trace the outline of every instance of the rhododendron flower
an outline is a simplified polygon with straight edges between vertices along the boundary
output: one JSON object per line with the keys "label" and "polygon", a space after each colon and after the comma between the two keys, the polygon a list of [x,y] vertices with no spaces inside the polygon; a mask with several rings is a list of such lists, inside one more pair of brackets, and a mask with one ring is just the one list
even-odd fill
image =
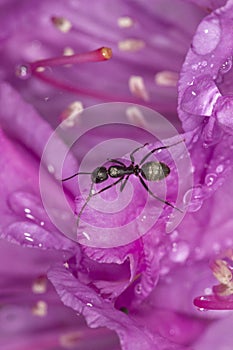
{"label": "rhododendron flower", "polygon": [[[1,345],[6,349],[64,349],[68,348],[103,349],[194,349],[231,348],[233,344],[230,328],[232,321],[232,229],[232,181],[229,175],[232,170],[232,139],[231,102],[233,1],[170,1],[164,0],[124,2],[101,0],[97,2],[69,1],[30,2],[26,0],[18,3],[11,1],[1,5],[1,42],[0,95],[1,189],[0,221],[2,272],[1,311]],[[138,163],[152,150],[158,149],[157,162],[166,164],[170,172],[167,178],[167,197],[159,201],[150,196],[146,215],[136,220],[150,190],[138,178],[131,176],[126,186],[134,189],[131,206],[127,206],[115,216],[95,212],[83,199],[75,178],[62,184],[72,213],[67,213],[60,197],[62,172],[58,171],[59,157],[69,149],[69,142],[59,133],[53,132],[62,120],[67,132],[83,128],[84,108],[102,103],[118,101],[134,107],[127,116],[145,131],[160,127],[155,118],[148,124],[140,111],[139,104],[162,113],[177,129],[180,134],[172,137],[165,137],[158,142],[147,140],[136,153],[125,152],[117,164]],[[121,228],[124,240],[134,233],[136,238],[115,246],[107,236],[104,247],[96,244],[82,245],[71,234],[86,233],[86,226],[75,225],[75,216],[82,211],[83,225],[90,223],[101,238],[107,227],[110,237],[115,225]],[[69,153],[64,164],[66,178],[76,173],[84,155],[103,135],[100,130],[92,128],[87,135],[85,145]],[[94,198],[100,206],[106,201],[123,200],[118,187],[114,186]],[[193,176],[193,184],[182,196],[182,208],[174,204],[185,180]],[[193,166],[177,171],[176,162],[187,159],[185,143]],[[42,202],[39,184],[39,168],[44,190],[50,204],[49,210]],[[166,230],[168,223],[178,212],[184,216],[170,232]],[[144,232],[144,223],[156,214],[156,221]],[[62,221],[62,231],[51,218],[50,212]],[[56,141],[51,153],[46,152],[51,136]],[[116,138],[117,126],[107,129],[112,139]],[[128,140],[132,140],[131,128],[125,132],[122,126],[122,134]],[[134,133],[135,141],[140,142],[144,133]],[[133,230],[124,227],[134,216]],[[117,124],[121,117],[113,112],[111,116]],[[179,90],[178,103],[178,117],[176,111],[177,85]],[[91,198],[93,186],[86,194]],[[115,157],[111,148],[110,158]],[[214,346],[211,338],[214,331]]]}

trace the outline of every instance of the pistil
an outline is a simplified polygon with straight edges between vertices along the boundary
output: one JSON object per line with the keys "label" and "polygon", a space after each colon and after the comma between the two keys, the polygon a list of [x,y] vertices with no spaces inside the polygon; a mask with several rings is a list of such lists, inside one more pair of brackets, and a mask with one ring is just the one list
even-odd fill
{"label": "pistil", "polygon": [[96,50],[85,53],[71,55],[67,56],[67,55],[59,57],[52,58],[39,60],[31,63],[24,64],[18,67],[17,68],[16,73],[19,77],[25,79],[29,73],[29,76],[36,73],[41,73],[47,68],[51,68],[57,66],[61,66],[77,64],[89,62],[98,62],[108,60],[112,57],[112,50],[107,47],[103,47]]}

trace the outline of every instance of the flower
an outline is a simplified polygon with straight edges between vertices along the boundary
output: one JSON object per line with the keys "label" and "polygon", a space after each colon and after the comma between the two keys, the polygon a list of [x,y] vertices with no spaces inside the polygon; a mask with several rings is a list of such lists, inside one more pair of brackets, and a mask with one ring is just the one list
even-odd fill
{"label": "flower", "polygon": [[[101,341],[107,340],[106,347],[119,349],[118,335],[122,349],[158,349],[187,349],[193,346],[205,349],[212,348],[208,334],[214,329],[216,336],[215,344],[227,347],[233,340],[222,336],[222,327],[229,327],[230,317],[221,318],[217,313],[207,315],[194,308],[192,300],[199,295],[211,294],[212,276],[208,268],[208,260],[213,258],[212,268],[222,285],[214,289],[209,304],[202,305],[195,301],[197,306],[207,308],[218,296],[218,306],[231,305],[231,297],[222,299],[221,290],[231,292],[231,281],[229,253],[217,260],[216,255],[232,246],[231,219],[231,181],[228,176],[231,171],[231,128],[229,87],[231,64],[231,47],[224,35],[231,26],[232,1],[228,1],[226,6],[210,13],[185,2],[145,1],[111,3],[111,10],[106,16],[106,6],[110,7],[109,1],[95,2],[90,12],[90,5],[83,1],[55,1],[32,3],[26,0],[17,5],[12,2],[2,8],[10,15],[1,17],[3,28],[1,39],[3,44],[0,97],[2,129],[0,135],[2,154],[0,161],[3,171],[1,177],[1,220],[0,229],[1,237],[24,247],[25,259],[29,255],[25,279],[30,285],[38,266],[43,276],[48,272],[48,277],[65,305],[84,316],[89,327],[99,329],[91,333],[68,311],[62,308],[53,290],[38,300],[32,293],[25,299],[26,309],[18,310],[17,298],[29,293],[20,283],[9,278],[9,284],[23,288],[15,295],[12,290],[13,312],[17,315],[22,311],[26,329],[22,331],[31,346],[31,333],[40,330],[44,348],[59,346],[66,348],[80,345],[79,333],[80,327],[86,345],[93,348],[93,344],[87,344],[90,333]],[[61,234],[43,207],[39,192],[39,162],[46,143],[61,119],[67,119],[72,126],[73,121],[66,118],[78,113],[84,107],[97,103],[116,100],[138,103],[155,108],[175,124],[185,140],[193,163],[194,188],[187,190],[185,202],[187,213],[182,223],[170,234],[165,233],[166,221],[173,209],[167,204],[158,220],[145,235],[121,247],[101,248],[80,245]],[[63,218],[65,232],[70,232],[70,223],[59,196],[59,185],[56,179],[56,166],[51,168],[51,153],[45,160],[46,169],[42,170],[46,190],[55,216]],[[134,179],[135,196],[130,210],[125,209],[113,223],[122,224],[144,204],[145,187]],[[171,161],[171,174],[168,178],[169,202],[174,199],[179,183]],[[31,315],[31,305],[36,302],[35,312],[44,316],[49,329],[54,328],[54,333],[44,334],[44,329]],[[80,197],[73,185],[67,182],[64,189],[71,204],[76,196],[76,211],[80,213]],[[75,329],[74,335],[62,336],[55,322],[57,316],[71,318],[61,329]],[[176,115],[176,86],[181,65],[185,57],[179,84],[179,115],[182,127]],[[75,173],[77,164],[73,155],[69,155],[65,163],[70,174]],[[57,147],[52,154],[53,159],[68,148],[56,135]],[[204,8],[213,9],[225,4],[220,1],[204,1]],[[82,214],[94,222],[97,218],[87,206]],[[185,54],[198,23],[207,14],[198,27],[186,58]],[[169,160],[169,153],[165,149],[158,161]],[[39,289],[48,283],[47,278],[39,278]],[[115,186],[105,193],[107,199],[114,195]],[[136,222],[133,230],[138,234],[143,224]],[[28,252],[28,247],[39,248],[46,252]],[[141,151],[148,151],[160,146],[153,144]],[[52,315],[47,318],[46,311],[52,304]],[[9,332],[18,336],[19,328],[13,333],[9,322]],[[105,215],[100,217],[104,224],[109,224]],[[221,268],[226,272],[227,278],[222,279]],[[34,264],[33,259],[39,259],[43,262]],[[19,343],[18,348],[25,347],[25,343]],[[181,155],[176,149],[175,159]],[[94,346],[104,348],[97,341]],[[49,263],[43,266],[45,256]],[[7,250],[16,249],[6,245]],[[17,9],[17,21],[14,15]],[[63,56],[78,53],[70,57]],[[186,17],[187,21],[179,20]]]}

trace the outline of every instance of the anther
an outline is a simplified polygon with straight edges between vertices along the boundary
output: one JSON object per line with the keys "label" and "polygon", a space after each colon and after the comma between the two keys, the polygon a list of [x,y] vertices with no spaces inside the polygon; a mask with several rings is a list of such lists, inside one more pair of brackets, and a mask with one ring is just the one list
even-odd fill
{"label": "anther", "polygon": [[69,32],[72,27],[72,26],[71,22],[67,19],[63,17],[55,17],[55,16],[51,18],[52,22],[57,29],[64,33],[65,33]]}

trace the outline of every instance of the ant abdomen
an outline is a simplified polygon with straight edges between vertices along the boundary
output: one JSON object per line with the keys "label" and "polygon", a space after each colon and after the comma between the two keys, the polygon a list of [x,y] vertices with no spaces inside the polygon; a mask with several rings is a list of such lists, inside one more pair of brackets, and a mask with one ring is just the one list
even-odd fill
{"label": "ant abdomen", "polygon": [[141,170],[141,174],[143,178],[149,181],[159,181],[165,178],[169,175],[170,171],[170,168],[165,164],[161,162],[156,162],[150,161],[152,162],[148,162],[142,165]]}

